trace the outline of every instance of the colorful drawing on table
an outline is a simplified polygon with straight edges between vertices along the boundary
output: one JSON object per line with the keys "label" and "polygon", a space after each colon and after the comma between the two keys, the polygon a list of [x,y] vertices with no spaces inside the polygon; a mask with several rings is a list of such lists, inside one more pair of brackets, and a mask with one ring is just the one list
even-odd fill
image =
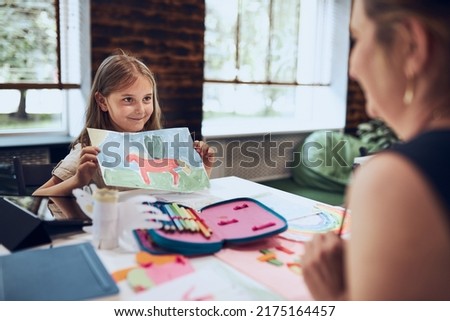
{"label": "colorful drawing on table", "polygon": [[136,261],[138,265],[113,272],[112,277],[117,283],[126,279],[131,288],[136,292],[139,292],[147,290],[161,284],[172,280],[193,272],[194,270],[188,259],[180,255],[155,255],[145,252],[138,252],[136,255]]}
{"label": "colorful drawing on table", "polygon": [[280,295],[285,300],[311,300],[312,298],[301,274],[301,264],[299,260],[304,251],[304,243],[287,240],[276,236],[260,242],[256,242],[251,244],[226,248],[214,254],[217,257],[229,265]]}
{"label": "colorful drawing on table", "polygon": [[282,297],[257,282],[246,276],[236,273],[236,271],[216,260],[212,260],[209,265],[199,269],[194,272],[152,288],[150,290],[136,293],[127,300],[160,301],[200,301],[213,300],[218,301],[222,300],[245,301],[253,300],[262,301],[269,301],[282,300]]}
{"label": "colorful drawing on table", "polygon": [[101,151],[97,156],[105,185],[112,186],[183,192],[190,192],[202,190],[209,187],[209,179],[200,156],[193,147],[193,141],[187,128],[175,128],[133,133],[126,133],[88,128],[89,137],[93,146],[99,147]]}
{"label": "colorful drawing on table", "polygon": [[[321,233],[325,233],[331,231],[338,232],[342,223],[345,208],[321,204],[316,204],[314,208],[315,212],[307,216],[299,217],[299,218],[288,221],[288,230],[280,234],[280,237],[296,241],[310,241],[314,234]],[[350,234],[351,215],[347,210],[345,221],[344,219],[342,233],[344,237]]]}

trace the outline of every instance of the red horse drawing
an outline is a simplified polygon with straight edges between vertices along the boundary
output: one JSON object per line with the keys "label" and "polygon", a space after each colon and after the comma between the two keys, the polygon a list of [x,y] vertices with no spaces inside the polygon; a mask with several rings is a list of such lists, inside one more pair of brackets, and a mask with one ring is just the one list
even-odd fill
{"label": "red horse drawing", "polygon": [[134,161],[138,165],[140,170],[140,174],[144,182],[148,185],[150,185],[150,179],[148,173],[161,173],[168,172],[172,175],[173,179],[173,183],[175,186],[178,185],[179,179],[179,175],[175,169],[181,169],[186,171],[185,164],[184,162],[174,159],[152,159],[142,158],[135,154],[128,154],[126,157],[126,161],[130,163]]}

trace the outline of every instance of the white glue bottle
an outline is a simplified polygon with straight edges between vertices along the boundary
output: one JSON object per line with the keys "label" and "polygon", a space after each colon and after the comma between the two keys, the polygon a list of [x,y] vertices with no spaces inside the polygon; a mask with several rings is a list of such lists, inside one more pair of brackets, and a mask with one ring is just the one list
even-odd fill
{"label": "white glue bottle", "polygon": [[118,247],[119,232],[118,229],[119,214],[118,199],[118,191],[110,189],[103,188],[101,189],[97,189],[93,194],[94,203],[93,210],[93,224],[92,228],[93,232],[93,241],[95,246],[99,249],[113,249]]}

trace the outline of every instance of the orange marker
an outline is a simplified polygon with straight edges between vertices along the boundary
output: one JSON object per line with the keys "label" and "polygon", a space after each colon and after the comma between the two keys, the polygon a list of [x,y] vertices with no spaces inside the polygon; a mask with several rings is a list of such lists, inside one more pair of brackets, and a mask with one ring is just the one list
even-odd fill
{"label": "orange marker", "polygon": [[276,259],[276,257],[275,253],[271,252],[268,253],[258,257],[258,260],[264,262],[269,261],[273,259]]}
{"label": "orange marker", "polygon": [[210,238],[212,233],[212,232],[203,221],[199,216],[194,209],[188,208],[186,208],[187,211],[195,217],[195,222],[198,226],[201,232],[205,238]]}

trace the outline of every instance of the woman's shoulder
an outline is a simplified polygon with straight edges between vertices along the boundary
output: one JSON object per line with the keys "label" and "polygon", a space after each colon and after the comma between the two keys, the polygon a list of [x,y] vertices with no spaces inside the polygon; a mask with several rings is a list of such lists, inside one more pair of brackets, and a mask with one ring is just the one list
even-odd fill
{"label": "woman's shoulder", "polygon": [[[410,220],[412,212],[417,216],[428,216],[432,213],[449,213],[448,207],[442,193],[436,188],[433,183],[419,167],[407,158],[400,154],[391,152],[384,152],[369,160],[356,170],[351,184],[349,197],[352,207],[356,207],[357,212],[365,213],[361,215],[376,215],[381,218],[386,215],[390,217],[393,215],[404,220]],[[450,215],[437,215],[438,219],[442,224],[446,221],[450,224]]]}
{"label": "woman's shoulder", "polygon": [[[448,280],[443,282],[440,275],[450,267],[449,246],[450,234],[448,229],[450,218],[445,216],[447,211],[442,205],[437,194],[423,174],[411,161],[397,153],[383,152],[366,162],[356,170],[351,186],[349,199],[352,217],[351,233],[352,247],[352,270],[356,278],[352,290],[355,296],[372,299],[376,298],[391,299],[408,298],[412,299],[448,297]],[[405,271],[419,262],[424,273],[418,285],[411,288],[412,276]],[[378,275],[376,283],[369,283],[373,275]],[[362,269],[367,271],[354,272]]]}
{"label": "woman's shoulder", "polygon": [[[387,151],[373,157],[362,166],[358,167],[354,174],[351,189],[356,190],[363,194],[364,198],[368,199],[372,198],[378,198],[376,195],[389,198],[388,192],[396,197],[391,201],[393,201],[403,195],[408,198],[416,194],[416,200],[421,198],[420,195],[424,196],[429,194],[429,190],[433,191],[427,178],[424,174],[422,168],[409,158],[403,154],[390,151]],[[423,193],[426,189],[427,193]]]}
{"label": "woman's shoulder", "polygon": [[386,152],[382,152],[381,154],[375,155],[368,160],[361,166],[356,169],[353,175],[351,186],[351,191],[356,191],[367,199],[376,198],[376,195],[383,195],[382,191],[387,191],[389,190],[396,191],[396,194],[406,190],[402,188],[411,184],[412,177],[417,176],[417,170],[404,158],[394,153]]}

